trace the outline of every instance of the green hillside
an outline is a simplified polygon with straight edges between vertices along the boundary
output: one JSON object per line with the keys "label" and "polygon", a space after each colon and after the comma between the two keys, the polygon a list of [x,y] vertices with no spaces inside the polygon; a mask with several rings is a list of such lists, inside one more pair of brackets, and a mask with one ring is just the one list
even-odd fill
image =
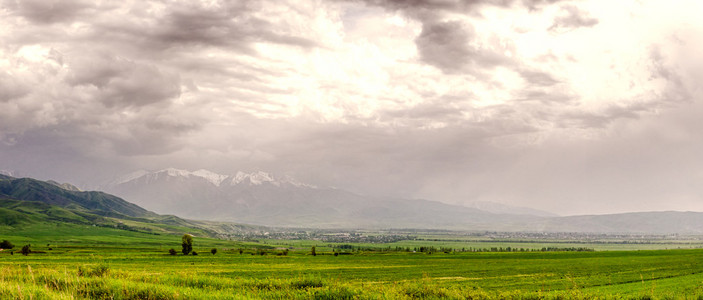
{"label": "green hillside", "polygon": [[200,236],[215,237],[228,233],[258,229],[258,227],[230,223],[186,220],[173,215],[159,215],[112,195],[101,192],[89,191],[79,191],[75,188],[67,189],[54,182],[47,182],[29,178],[16,178],[0,175],[0,229],[16,232],[22,228],[38,228],[64,226],[90,226],[100,228],[109,228],[118,230],[150,235],[171,234],[182,234],[186,232]]}
{"label": "green hillside", "polygon": [[87,192],[68,190],[54,184],[29,178],[15,178],[4,176],[0,178],[0,197],[4,198],[20,200],[36,201],[68,209],[88,211],[100,215],[105,214],[110,215],[119,214],[131,217],[147,217],[157,215],[136,205],[126,201],[118,197],[101,192],[91,191]]}

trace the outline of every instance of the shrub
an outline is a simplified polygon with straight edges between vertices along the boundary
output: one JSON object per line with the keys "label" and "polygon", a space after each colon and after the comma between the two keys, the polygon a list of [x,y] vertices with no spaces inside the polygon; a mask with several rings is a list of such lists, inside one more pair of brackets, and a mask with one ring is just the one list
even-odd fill
{"label": "shrub", "polygon": [[174,249],[172,248],[168,250],[168,253],[171,255],[176,255],[177,253],[178,252]]}
{"label": "shrub", "polygon": [[30,253],[31,253],[30,245],[29,244],[24,246],[23,246],[21,250],[21,253],[26,256]]}
{"label": "shrub", "polygon": [[217,253],[217,249],[216,248],[212,248],[210,252],[214,255]]}
{"label": "shrub", "polygon": [[192,255],[196,256],[197,255],[199,254],[195,251],[192,251]]}
{"label": "shrub", "polygon": [[184,234],[182,237],[182,252],[184,255],[188,255],[192,250],[193,240],[193,236],[189,234]]}
{"label": "shrub", "polygon": [[2,240],[4,241],[0,242],[0,248],[5,249],[10,249],[14,248],[14,246],[11,242],[7,240]]}

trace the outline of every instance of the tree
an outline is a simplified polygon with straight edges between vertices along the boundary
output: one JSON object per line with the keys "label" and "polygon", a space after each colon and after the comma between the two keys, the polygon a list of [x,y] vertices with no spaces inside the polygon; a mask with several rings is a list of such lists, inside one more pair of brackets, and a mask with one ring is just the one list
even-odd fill
{"label": "tree", "polygon": [[316,251],[315,246],[312,246],[311,251],[311,255],[316,256]]}
{"label": "tree", "polygon": [[10,249],[14,248],[14,246],[11,242],[7,240],[2,240],[4,241],[0,242],[0,248],[5,249]]}
{"label": "tree", "polygon": [[217,249],[216,248],[212,248],[210,252],[214,255],[217,253]]}
{"label": "tree", "polygon": [[29,244],[24,246],[23,246],[21,250],[21,253],[26,256],[30,253],[31,253],[30,245]]}
{"label": "tree", "polygon": [[184,255],[188,255],[192,250],[193,240],[193,236],[189,234],[184,234],[182,238],[182,252]]}
{"label": "tree", "polygon": [[174,249],[172,248],[168,250],[169,254],[172,255],[176,255],[177,253],[178,252]]}

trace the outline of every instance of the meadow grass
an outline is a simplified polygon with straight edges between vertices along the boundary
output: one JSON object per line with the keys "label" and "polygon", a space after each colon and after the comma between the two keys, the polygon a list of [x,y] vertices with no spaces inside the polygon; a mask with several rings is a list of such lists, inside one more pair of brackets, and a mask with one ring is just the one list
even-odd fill
{"label": "meadow grass", "polygon": [[262,298],[271,299],[590,299],[594,298],[609,299],[696,299],[703,294],[703,250],[640,251],[525,253],[459,253],[455,254],[371,253],[334,256],[329,253],[313,256],[305,252],[290,252],[288,256],[240,254],[236,251],[220,251],[215,256],[208,253],[195,256],[171,256],[156,249],[150,251],[108,248],[102,255],[103,248],[90,247],[91,252],[70,251],[33,254],[26,256],[3,253],[0,257],[0,298],[35,299],[234,299]]}
{"label": "meadow grass", "polygon": [[[0,229],[0,239],[9,239],[19,247],[30,242],[35,253],[26,256],[0,251],[0,299],[331,299],[703,299],[703,253],[702,249],[575,252],[476,252],[425,253],[374,251],[354,251],[349,254],[334,256],[326,243],[315,241],[267,241],[261,243],[230,241],[195,237],[194,248],[200,255],[181,255],[179,235],[152,235],[109,228],[65,224],[62,227],[30,226],[10,232]],[[319,245],[317,257],[310,255],[310,244]],[[179,254],[171,257],[167,252],[171,248],[177,249]],[[390,244],[358,245],[385,248]],[[218,248],[217,255],[210,254],[210,248]]]}

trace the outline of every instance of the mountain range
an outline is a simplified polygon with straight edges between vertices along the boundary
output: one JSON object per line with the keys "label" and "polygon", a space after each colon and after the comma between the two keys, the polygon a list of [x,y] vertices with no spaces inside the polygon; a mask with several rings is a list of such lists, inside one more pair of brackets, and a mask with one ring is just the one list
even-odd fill
{"label": "mountain range", "polygon": [[[198,232],[202,235],[216,236],[249,230],[265,230],[265,227],[241,223],[297,228],[422,229],[444,229],[470,231],[555,232],[649,234],[703,234],[703,212],[647,212],[559,217],[524,208],[503,207],[484,203],[478,204],[493,210],[513,210],[515,213],[495,213],[476,208],[451,205],[427,200],[393,199],[363,196],[334,188],[322,188],[262,172],[240,173],[233,176],[223,176],[203,171],[189,172],[174,168],[121,178],[112,183],[115,188],[121,188],[140,199],[134,203],[108,193],[95,191],[83,191],[70,184],[0,175],[0,226],[13,226],[41,222],[60,222],[104,226],[156,233]],[[180,209],[185,214],[169,215],[148,206],[159,207],[176,212]],[[196,221],[186,218],[196,218],[209,221]]]}
{"label": "mountain range", "polygon": [[250,173],[238,172],[234,175],[223,175],[205,170],[189,171],[170,168],[157,171],[138,171],[124,176],[104,186],[103,189],[155,212],[178,215],[188,218],[274,226],[330,228],[467,228],[490,229],[484,225],[491,223],[490,228],[504,229],[511,228],[518,222],[536,221],[539,217],[526,214],[508,214],[492,213],[475,208],[447,204],[430,200],[389,198],[365,196],[334,188],[326,188],[300,182],[287,176],[278,176],[260,171]]}
{"label": "mountain range", "polygon": [[703,232],[703,214],[694,212],[654,212],[560,217],[549,212],[488,202],[475,202],[469,207],[419,199],[407,199],[366,196],[335,188],[321,187],[300,182],[287,176],[278,176],[260,171],[250,173],[238,172],[233,175],[223,175],[205,170],[191,171],[170,168],[157,171],[140,171],[126,175],[105,185],[105,190],[158,213],[172,214],[188,218],[285,227],[330,228],[408,228],[500,231],[642,233]]}

